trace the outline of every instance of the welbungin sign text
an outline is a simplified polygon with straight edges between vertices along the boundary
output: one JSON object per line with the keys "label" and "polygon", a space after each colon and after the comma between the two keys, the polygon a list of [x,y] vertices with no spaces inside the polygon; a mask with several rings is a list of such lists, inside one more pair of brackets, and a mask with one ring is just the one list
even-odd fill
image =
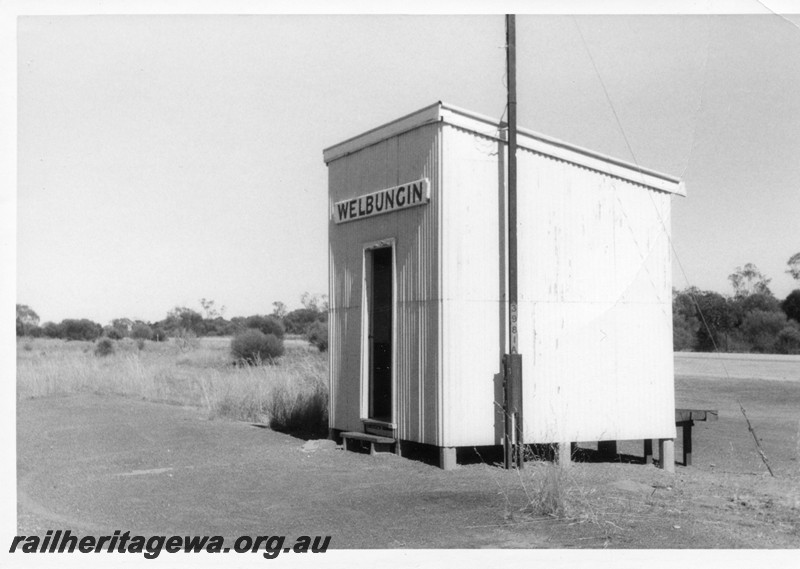
{"label": "welbungin sign text", "polygon": [[339,201],[334,204],[334,219],[336,223],[340,223],[391,212],[428,203],[430,199],[430,185],[427,177],[423,179],[386,189],[381,190],[347,200]]}

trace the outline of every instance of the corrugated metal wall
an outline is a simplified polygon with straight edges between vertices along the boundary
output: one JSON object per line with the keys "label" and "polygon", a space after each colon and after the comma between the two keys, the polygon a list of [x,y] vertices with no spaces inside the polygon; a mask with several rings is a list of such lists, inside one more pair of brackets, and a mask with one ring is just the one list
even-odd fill
{"label": "corrugated metal wall", "polygon": [[506,279],[505,251],[506,245],[505,202],[503,191],[504,167],[501,159],[504,142],[455,127],[447,125],[443,129],[443,226],[442,277],[443,297],[443,424],[444,446],[490,445],[500,443],[503,429],[502,355],[506,350],[507,307],[503,301]]}
{"label": "corrugated metal wall", "polygon": [[526,439],[538,442],[583,441],[674,437],[674,397],[672,357],[671,260],[669,240],[670,195],[528,151],[519,151],[520,278],[520,340],[525,360],[524,404]]}
{"label": "corrugated metal wall", "polygon": [[431,185],[431,201],[426,205],[337,225],[331,219],[329,227],[330,254],[329,258],[330,302],[331,428],[362,431],[360,411],[361,392],[362,326],[363,249],[366,244],[388,238],[395,238],[396,303],[395,420],[398,425],[397,435],[402,439],[433,444],[439,444],[439,376],[441,336],[439,322],[440,293],[439,289],[440,261],[439,254],[440,200],[439,163],[440,123],[434,123],[415,129],[341,157],[329,163],[329,200],[331,209],[334,202],[427,177]]}
{"label": "corrugated metal wall", "polygon": [[[524,374],[525,435],[527,442],[616,440],[674,437],[674,398],[672,365],[671,271],[669,236],[670,195],[521,148],[518,155],[520,335]],[[444,446],[500,444],[502,432],[502,396],[501,357],[506,349],[505,267],[502,259],[506,245],[503,143],[467,130],[445,126],[443,168],[443,348]]]}

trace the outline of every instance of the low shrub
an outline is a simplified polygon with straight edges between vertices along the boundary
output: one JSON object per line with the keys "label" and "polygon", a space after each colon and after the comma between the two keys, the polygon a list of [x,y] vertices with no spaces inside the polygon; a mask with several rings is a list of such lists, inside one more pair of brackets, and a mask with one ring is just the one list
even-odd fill
{"label": "low shrub", "polygon": [[297,382],[286,382],[277,384],[273,389],[267,407],[269,415],[269,426],[274,430],[304,435],[312,438],[327,437],[328,433],[328,389],[324,383],[315,378],[308,378]]}
{"label": "low shrub", "polygon": [[280,339],[283,339],[285,334],[285,329],[283,324],[277,317],[269,315],[267,316],[255,315],[246,318],[244,323],[246,328],[251,329],[256,329],[267,335],[271,334]]}
{"label": "low shrub", "polygon": [[42,336],[49,338],[62,338],[62,329],[61,325],[53,322],[46,322],[42,327]]}
{"label": "low shrub", "polygon": [[306,334],[309,328],[315,321],[327,321],[327,312],[321,312],[317,310],[309,308],[301,308],[290,312],[282,319],[288,334]]}
{"label": "low shrub", "polygon": [[271,363],[272,360],[283,355],[284,351],[283,341],[272,334],[265,334],[258,330],[254,329],[249,329],[233,337],[231,344],[231,353],[234,359],[238,363],[244,363],[252,365],[259,365],[263,363]]}
{"label": "low shrub", "polygon": [[313,345],[318,348],[320,352],[326,352],[328,349],[328,326],[327,322],[322,322],[318,321],[311,324],[308,329],[306,336],[307,340]]}
{"label": "low shrub", "polygon": [[103,338],[97,342],[94,352],[96,356],[107,356],[113,354],[115,350],[114,342],[109,338]]}
{"label": "low shrub", "polygon": [[720,350],[731,353],[749,353],[753,351],[754,347],[747,335],[741,330],[737,328],[723,336],[722,343],[720,346]]}
{"label": "low shrub", "polygon": [[697,321],[694,317],[688,318],[679,313],[673,313],[673,351],[690,351],[694,348],[696,331],[698,327]]}
{"label": "low shrub", "polygon": [[746,296],[735,298],[731,301],[739,316],[743,320],[749,314],[757,310],[765,312],[781,312],[780,302],[770,293],[754,293]]}
{"label": "low shrub", "polygon": [[800,324],[793,320],[789,320],[787,325],[778,333],[777,340],[777,352],[785,354],[800,354]]}
{"label": "low shrub", "polygon": [[124,337],[119,330],[115,328],[110,326],[106,326],[103,330],[104,336],[112,340],[119,340]]}
{"label": "low shrub", "polygon": [[179,348],[181,352],[185,352],[195,350],[199,347],[199,341],[195,332],[189,329],[183,328],[178,328],[173,331],[173,336],[175,344]]}
{"label": "low shrub", "polygon": [[800,289],[796,289],[791,292],[781,304],[781,307],[788,319],[792,319],[800,323]]}
{"label": "low shrub", "polygon": [[140,322],[134,324],[131,331],[131,337],[135,339],[150,340],[153,338],[153,329],[148,325]]}
{"label": "low shrub", "polygon": [[77,341],[81,340],[92,341],[100,337],[103,331],[103,327],[99,324],[87,319],[64,319],[60,324],[62,336],[65,339]]}
{"label": "low shrub", "polygon": [[753,351],[765,353],[774,353],[778,338],[778,334],[787,326],[787,318],[785,314],[781,312],[770,312],[759,310],[754,310],[745,316],[740,328],[753,347]]}
{"label": "low shrub", "polygon": [[151,340],[158,342],[165,342],[168,338],[168,334],[166,330],[158,326],[154,326],[152,329],[152,335]]}

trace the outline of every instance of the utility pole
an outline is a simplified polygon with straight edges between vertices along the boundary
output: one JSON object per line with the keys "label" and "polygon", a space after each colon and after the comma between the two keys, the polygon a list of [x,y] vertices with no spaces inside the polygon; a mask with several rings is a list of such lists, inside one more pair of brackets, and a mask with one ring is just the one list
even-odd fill
{"label": "utility pole", "polygon": [[517,164],[516,160],[517,146],[516,53],[515,15],[506,15],[507,82],[508,130],[508,249],[509,353],[503,356],[504,372],[504,410],[505,414],[504,447],[505,469],[511,469],[514,462],[519,469],[523,468],[523,443],[522,382],[522,356],[519,352],[518,329],[518,283],[517,260]]}

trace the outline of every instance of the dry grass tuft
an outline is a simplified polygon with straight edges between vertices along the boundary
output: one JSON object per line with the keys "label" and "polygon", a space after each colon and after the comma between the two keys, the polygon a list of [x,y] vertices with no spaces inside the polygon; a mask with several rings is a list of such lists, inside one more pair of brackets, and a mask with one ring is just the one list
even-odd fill
{"label": "dry grass tuft", "polygon": [[134,341],[118,341],[115,352],[102,358],[94,357],[94,343],[46,339],[19,342],[17,354],[17,395],[22,399],[83,392],[110,393],[155,401],[205,408],[210,416],[268,423],[276,429],[327,433],[328,369],[327,357],[301,342],[288,343],[285,357],[272,366],[236,366],[230,361],[230,338],[207,338],[187,340],[180,338],[166,342],[147,342],[144,350]]}
{"label": "dry grass tuft", "polygon": [[532,486],[528,492],[530,512],[534,514],[565,519],[569,510],[568,502],[567,477],[566,469],[556,464],[547,463],[541,468],[535,469],[532,478]]}
{"label": "dry grass tuft", "polygon": [[308,375],[303,377],[301,381],[288,381],[282,380],[274,385],[269,401],[270,427],[275,430],[300,433],[312,437],[327,437],[328,421],[328,387],[314,375]]}

